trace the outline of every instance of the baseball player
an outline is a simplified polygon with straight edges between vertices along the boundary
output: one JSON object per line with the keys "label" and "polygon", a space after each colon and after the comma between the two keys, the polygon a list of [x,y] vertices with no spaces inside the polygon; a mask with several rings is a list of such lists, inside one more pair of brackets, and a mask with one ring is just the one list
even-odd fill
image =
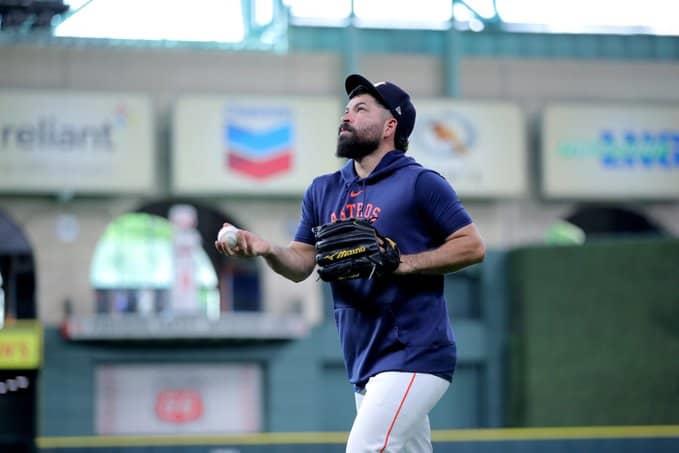
{"label": "baseball player", "polygon": [[[274,271],[294,281],[304,280],[315,270],[317,262],[317,238],[314,233],[321,226],[347,219],[369,219],[374,228],[398,246],[400,256],[395,268],[358,278],[347,276],[330,281],[334,303],[334,314],[349,380],[354,385],[357,413],[347,441],[346,452],[432,452],[428,414],[450,386],[456,363],[456,344],[443,295],[444,275],[484,260],[485,247],[478,231],[450,184],[439,174],[423,167],[406,154],[409,137],[414,127],[416,112],[408,94],[392,82],[372,83],[361,75],[354,74],[346,77],[345,86],[349,98],[338,131],[337,156],[349,159],[339,171],[317,177],[306,190],[301,207],[301,218],[293,241],[287,246],[277,246],[249,231],[239,230],[234,244],[219,239],[214,245],[223,254],[241,256],[261,256]],[[336,255],[352,257],[363,248],[357,247]]]}

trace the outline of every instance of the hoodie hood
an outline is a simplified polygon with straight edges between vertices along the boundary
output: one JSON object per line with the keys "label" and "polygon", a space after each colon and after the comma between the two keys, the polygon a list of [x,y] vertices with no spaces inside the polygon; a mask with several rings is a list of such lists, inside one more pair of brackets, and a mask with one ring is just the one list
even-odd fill
{"label": "hoodie hood", "polygon": [[406,156],[404,152],[397,150],[393,150],[384,155],[374,170],[365,178],[361,180],[355,172],[354,164],[354,160],[350,159],[341,169],[341,175],[346,186],[360,181],[363,186],[375,183],[399,169],[408,166],[415,166],[422,167],[411,156]]}

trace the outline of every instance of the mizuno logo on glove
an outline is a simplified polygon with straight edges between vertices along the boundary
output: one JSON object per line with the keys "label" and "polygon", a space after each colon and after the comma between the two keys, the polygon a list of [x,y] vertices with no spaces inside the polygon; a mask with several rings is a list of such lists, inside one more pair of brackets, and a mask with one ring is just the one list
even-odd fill
{"label": "mizuno logo on glove", "polygon": [[340,250],[332,254],[325,256],[326,260],[332,261],[336,259],[340,259],[359,254],[364,252],[367,250],[365,246],[360,246],[355,248],[351,249]]}
{"label": "mizuno logo on glove", "polygon": [[374,277],[378,278],[394,273],[400,262],[400,252],[394,241],[380,234],[368,220],[351,218],[318,226],[313,229],[316,239],[316,253],[315,260],[318,267],[318,276],[325,281],[333,281],[360,278],[370,279]]}

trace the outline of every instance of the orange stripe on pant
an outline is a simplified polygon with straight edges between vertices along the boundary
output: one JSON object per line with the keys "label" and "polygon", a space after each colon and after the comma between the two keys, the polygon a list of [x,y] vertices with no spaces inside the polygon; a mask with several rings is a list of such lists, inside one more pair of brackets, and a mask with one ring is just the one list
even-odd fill
{"label": "orange stripe on pant", "polygon": [[381,448],[380,453],[383,453],[386,448],[387,447],[390,435],[405,401],[410,391],[416,376],[416,373],[413,373],[412,377],[410,380],[405,392],[403,396],[396,412],[392,420],[388,429],[382,449]]}

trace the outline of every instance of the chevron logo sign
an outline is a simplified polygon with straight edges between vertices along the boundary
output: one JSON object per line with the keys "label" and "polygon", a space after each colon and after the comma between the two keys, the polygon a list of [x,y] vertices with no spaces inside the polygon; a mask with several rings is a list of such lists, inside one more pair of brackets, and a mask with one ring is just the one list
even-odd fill
{"label": "chevron logo sign", "polygon": [[227,109],[224,127],[225,161],[228,169],[255,179],[263,180],[290,170],[293,164],[294,144],[294,125],[292,111],[286,107],[277,108],[255,107],[240,107]]}

